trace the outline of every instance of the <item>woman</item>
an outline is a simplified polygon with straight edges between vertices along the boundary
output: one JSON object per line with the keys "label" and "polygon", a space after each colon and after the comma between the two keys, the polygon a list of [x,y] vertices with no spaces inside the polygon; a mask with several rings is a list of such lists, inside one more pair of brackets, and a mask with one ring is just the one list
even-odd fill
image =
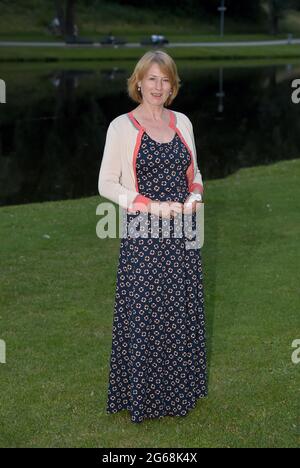
{"label": "woman", "polygon": [[[185,114],[167,109],[178,93],[180,82],[174,60],[166,53],[160,50],[147,52],[138,62],[132,75],[128,80],[128,94],[139,105],[129,113],[118,116],[109,125],[99,176],[99,193],[126,210],[123,219],[126,232],[121,240],[118,266],[108,392],[107,413],[114,413],[123,409],[129,409],[132,422],[141,422],[146,418],[162,417],[168,415],[184,416],[195,406],[197,399],[207,395],[203,276],[200,248],[187,248],[186,230],[180,238],[173,235],[178,231],[177,219],[184,218],[181,228],[188,224],[195,231],[196,214],[199,208],[203,191],[202,177],[197,165],[196,151],[192,124]],[[138,215],[142,226],[138,232],[134,221]],[[161,237],[169,227],[168,237]],[[156,236],[149,228],[156,228]]]}

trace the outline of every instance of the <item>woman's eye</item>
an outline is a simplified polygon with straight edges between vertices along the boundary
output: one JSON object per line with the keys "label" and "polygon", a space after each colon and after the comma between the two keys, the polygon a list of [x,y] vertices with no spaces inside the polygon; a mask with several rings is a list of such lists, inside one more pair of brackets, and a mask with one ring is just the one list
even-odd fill
{"label": "woman's eye", "polygon": [[[169,80],[170,79],[165,79],[163,80],[168,82]],[[153,80],[155,78],[151,77],[150,80]]]}

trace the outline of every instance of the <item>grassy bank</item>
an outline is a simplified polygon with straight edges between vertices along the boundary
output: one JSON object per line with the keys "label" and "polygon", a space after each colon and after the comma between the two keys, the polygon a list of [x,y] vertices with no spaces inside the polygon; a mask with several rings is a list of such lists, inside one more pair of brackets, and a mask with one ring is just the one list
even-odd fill
{"label": "grassy bank", "polygon": [[130,422],[127,410],[114,415],[105,415],[113,306],[119,246],[119,239],[98,240],[95,230],[99,218],[95,213],[100,197],[66,201],[4,207],[0,209],[1,272],[0,323],[0,338],[7,342],[7,364],[0,364],[0,391],[3,396],[0,414],[1,423],[0,446],[53,447],[292,447],[298,446],[296,425],[297,401],[296,366],[291,361],[291,343],[295,339],[298,316],[297,284],[299,224],[296,219],[300,208],[299,178],[300,166],[299,159],[241,170],[228,178],[206,182],[205,241],[202,251],[204,270],[205,301],[209,374],[209,399],[199,402],[186,418],[167,417],[162,420],[145,421],[137,427]]}
{"label": "grassy bank", "polygon": [[[49,61],[53,62],[66,61],[97,61],[136,60],[142,56],[146,51],[152,49],[147,47],[127,48],[122,47],[86,48],[67,46],[62,48],[50,47],[33,48],[21,47],[0,47],[0,62],[23,61]],[[171,54],[174,59],[181,60],[253,60],[288,59],[299,60],[299,45],[283,45],[281,46],[243,47],[194,47],[178,48],[166,47],[163,49]]]}
{"label": "grassy bank", "polygon": [[[169,33],[165,33],[166,38],[171,42],[189,43],[190,42],[216,42],[231,41],[235,42],[244,41],[253,41],[282,40],[287,39],[287,34],[282,33],[275,36],[267,34],[227,34],[221,38],[219,34],[198,34],[195,32],[190,32],[183,34],[172,32]],[[3,35],[0,34],[0,41],[26,41],[57,42],[65,42],[62,37],[36,34],[28,32],[29,33],[14,33]],[[142,39],[149,38],[153,33],[153,29],[145,29],[139,33],[131,30],[117,30],[113,29],[113,32],[116,37],[121,37],[128,43],[140,43]],[[82,34],[81,37],[90,39],[96,43],[101,41],[101,39],[111,30],[109,30],[102,34],[90,33]],[[296,35],[292,37],[298,37]]]}

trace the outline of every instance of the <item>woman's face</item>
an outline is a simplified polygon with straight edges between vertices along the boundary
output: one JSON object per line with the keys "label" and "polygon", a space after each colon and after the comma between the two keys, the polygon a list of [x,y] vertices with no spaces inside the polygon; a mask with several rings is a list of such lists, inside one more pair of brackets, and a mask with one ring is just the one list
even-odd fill
{"label": "woman's face", "polygon": [[162,106],[169,97],[171,88],[171,84],[168,76],[163,73],[160,68],[158,64],[154,63],[150,67],[141,81],[137,82],[141,89],[143,100],[152,105]]}

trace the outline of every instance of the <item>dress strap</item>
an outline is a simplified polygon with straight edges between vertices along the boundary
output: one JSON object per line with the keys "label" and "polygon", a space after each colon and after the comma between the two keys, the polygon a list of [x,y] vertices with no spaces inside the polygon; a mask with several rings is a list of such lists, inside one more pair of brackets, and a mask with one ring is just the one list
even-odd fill
{"label": "dress strap", "polygon": [[128,117],[129,117],[133,124],[137,129],[141,131],[141,130],[145,131],[145,128],[141,126],[139,122],[137,121],[132,112],[128,112],[130,113],[127,113]]}

